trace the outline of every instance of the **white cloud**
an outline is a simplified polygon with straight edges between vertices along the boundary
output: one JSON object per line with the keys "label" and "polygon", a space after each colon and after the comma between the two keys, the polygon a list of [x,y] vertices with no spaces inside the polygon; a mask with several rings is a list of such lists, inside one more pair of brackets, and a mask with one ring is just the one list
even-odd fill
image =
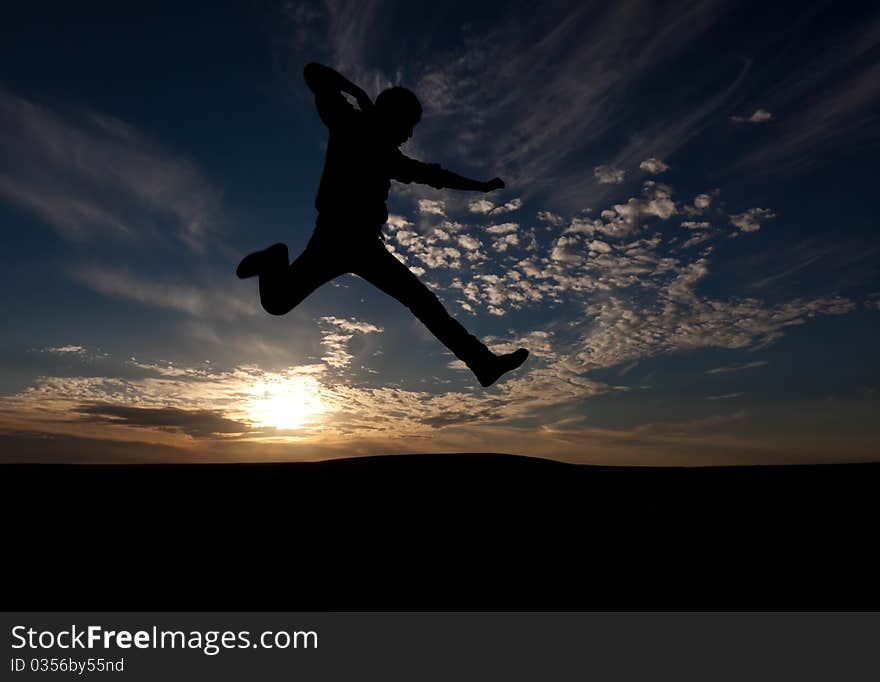
{"label": "white cloud", "polygon": [[430,214],[442,216],[445,216],[445,202],[442,200],[420,199],[418,201],[419,212],[423,214]]}
{"label": "white cloud", "polygon": [[539,221],[545,222],[551,225],[559,225],[563,223],[564,219],[559,215],[550,211],[537,211],[537,217]]}
{"label": "white cloud", "polygon": [[708,194],[700,194],[695,197],[694,202],[694,206],[699,209],[704,209],[710,206],[712,201],[712,197]]}
{"label": "white cloud", "polygon": [[434,226],[429,234],[426,239],[427,243],[432,244],[443,241],[450,241],[450,234],[440,227]]}
{"label": "white cloud", "polygon": [[459,269],[461,265],[460,259],[462,254],[456,247],[439,245],[429,239],[425,239],[416,233],[410,230],[401,229],[396,232],[395,238],[408,254],[418,259],[430,268],[440,268]]}
{"label": "white cloud", "polygon": [[521,207],[522,203],[521,198],[515,198],[502,205],[496,207],[490,212],[494,215],[510,212],[517,210]]}
{"label": "white cloud", "polygon": [[672,188],[667,185],[647,181],[644,186],[647,194],[647,201],[644,206],[643,213],[647,215],[653,215],[665,220],[678,212],[674,203],[671,199]]}
{"label": "white cloud", "polygon": [[468,205],[468,210],[473,213],[486,214],[490,213],[495,206],[494,203],[486,199],[481,198],[470,201]]}
{"label": "white cloud", "polygon": [[621,363],[662,354],[711,347],[732,349],[761,348],[780,338],[787,327],[804,324],[806,320],[817,315],[838,315],[850,312],[853,308],[852,302],[840,297],[833,297],[808,300],[799,299],[775,306],[765,306],[755,299],[724,301],[709,299],[695,294],[691,287],[700,272],[689,272],[660,291],[655,304],[614,295],[604,302],[586,305],[585,310],[592,323],[584,330],[582,351],[576,356],[584,369],[612,367]]}
{"label": "white cloud", "polygon": [[351,363],[353,356],[349,350],[349,345],[355,334],[381,333],[383,330],[375,325],[352,318],[346,319],[329,316],[319,318],[323,327],[321,344],[325,347],[325,354],[321,359],[328,365],[337,369],[348,367]]}
{"label": "white cloud", "polygon": [[682,249],[687,249],[705,242],[709,240],[713,236],[708,232],[698,232],[688,239],[682,244]]}
{"label": "white cloud", "polygon": [[460,223],[452,220],[443,220],[439,225],[450,234],[454,234],[460,232],[464,226]]}
{"label": "white cloud", "polygon": [[414,231],[407,229],[399,229],[395,235],[395,238],[399,244],[405,248],[408,248],[417,244],[419,240],[419,235]]}
{"label": "white cloud", "polygon": [[471,251],[478,250],[481,245],[480,241],[466,234],[463,234],[458,236],[458,244],[466,250]]}
{"label": "white cloud", "polygon": [[169,361],[144,362],[138,361],[136,357],[132,356],[126,363],[134,367],[166,377],[205,377],[209,375],[210,366],[209,362],[205,367],[195,367],[178,366]]}
{"label": "white cloud", "polygon": [[468,210],[473,213],[477,213],[487,215],[496,215],[511,212],[517,210],[521,207],[522,203],[521,199],[515,198],[501,205],[496,206],[493,202],[483,198],[470,201],[468,205]]}
{"label": "white cloud", "polygon": [[508,222],[506,223],[496,224],[490,225],[485,228],[486,232],[496,235],[500,234],[504,234],[517,231],[519,227],[519,223]]}
{"label": "white cloud", "polygon": [[751,208],[742,213],[729,215],[731,224],[740,229],[741,232],[755,232],[759,230],[764,221],[772,219],[776,217],[775,213],[768,209],[760,208]]}
{"label": "white cloud", "polygon": [[45,352],[57,354],[82,354],[86,352],[86,348],[78,345],[67,345],[63,346],[46,348]]}
{"label": "white cloud", "polygon": [[392,231],[400,229],[404,229],[408,227],[412,227],[413,223],[409,221],[403,216],[396,214],[390,213],[387,220],[387,224]]}
{"label": "white cloud", "polygon": [[325,323],[337,328],[346,333],[381,333],[383,329],[373,324],[352,318],[340,318],[333,316],[324,316],[319,319]]}
{"label": "white cloud", "polygon": [[515,246],[519,244],[518,236],[514,233],[509,233],[493,241],[493,248],[499,252],[506,252],[509,246]]}
{"label": "white cloud", "polygon": [[731,120],[738,123],[763,123],[772,120],[774,117],[772,113],[762,108],[758,108],[751,115],[746,117],[742,116],[732,116]]}
{"label": "white cloud", "polygon": [[621,184],[624,180],[625,174],[625,170],[611,167],[606,165],[601,165],[594,168],[594,176],[600,184]]}
{"label": "white cloud", "polygon": [[661,160],[653,157],[641,161],[640,166],[641,170],[654,174],[659,174],[669,170],[669,166]]}
{"label": "white cloud", "polygon": [[597,232],[613,238],[621,238],[633,235],[638,229],[641,218],[656,216],[664,221],[679,212],[672,198],[672,187],[649,180],[644,183],[641,197],[632,197],[625,203],[616,204],[600,213],[601,219],[582,218],[573,220],[566,233],[579,232],[590,235]]}

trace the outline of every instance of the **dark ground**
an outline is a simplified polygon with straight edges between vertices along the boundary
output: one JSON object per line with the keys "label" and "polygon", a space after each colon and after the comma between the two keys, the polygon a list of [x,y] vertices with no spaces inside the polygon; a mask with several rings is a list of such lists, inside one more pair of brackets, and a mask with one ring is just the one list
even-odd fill
{"label": "dark ground", "polygon": [[880,609],[880,562],[877,558],[879,464],[678,469],[575,466],[538,459],[474,454],[379,457],[304,464],[71,466],[63,465],[3,465],[0,470],[5,582],[2,610],[124,610],[671,609]]}

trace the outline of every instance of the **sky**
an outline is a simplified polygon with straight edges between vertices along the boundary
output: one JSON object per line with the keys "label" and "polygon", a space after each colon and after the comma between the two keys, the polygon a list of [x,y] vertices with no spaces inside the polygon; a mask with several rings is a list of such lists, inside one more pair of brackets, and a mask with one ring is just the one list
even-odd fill
{"label": "sky", "polygon": [[[880,11],[870,3],[656,2],[307,2],[117,4],[9,3],[0,10],[0,219],[5,257],[0,292],[0,460],[22,462],[291,461],[390,453],[501,452],[592,464],[707,465],[877,461],[880,430],[880,287],[875,166],[880,144]],[[285,317],[272,317],[260,309],[255,281],[234,278],[241,256],[281,240],[297,255],[309,239],[327,135],[301,73],[310,60],[333,66],[374,96],[393,84],[412,88],[425,111],[404,153],[478,179],[503,177],[507,188],[487,195],[392,183],[385,244],[436,293],[455,317],[499,353],[525,345],[532,354],[525,365],[487,390],[401,305],[351,274],[321,288]]]}

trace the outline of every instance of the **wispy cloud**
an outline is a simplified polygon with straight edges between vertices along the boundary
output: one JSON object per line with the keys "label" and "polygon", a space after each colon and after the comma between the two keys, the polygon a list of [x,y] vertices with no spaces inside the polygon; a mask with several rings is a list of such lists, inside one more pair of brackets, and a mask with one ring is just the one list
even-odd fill
{"label": "wispy cloud", "polygon": [[806,62],[796,64],[769,86],[765,95],[775,111],[780,111],[780,117],[775,125],[773,139],[745,153],[735,168],[763,172],[788,172],[834,158],[836,153],[867,142],[876,142],[878,138],[876,107],[880,97],[880,59],[877,48],[880,43],[880,17],[874,11],[873,16],[858,22],[845,34],[839,36]]}
{"label": "wispy cloud", "polygon": [[299,20],[294,31],[313,26],[312,46],[331,45],[329,58],[349,76],[363,79],[367,89],[402,80],[415,88],[427,110],[416,139],[420,150],[436,159],[485,169],[486,175],[503,174],[509,185],[526,188],[528,197],[549,193],[549,206],[575,211],[606,197],[613,186],[598,186],[592,173],[586,178],[570,161],[583,156],[610,131],[624,124],[629,140],[606,165],[627,172],[648,157],[667,158],[704,126],[707,116],[723,104],[730,89],[723,83],[719,97],[701,95],[700,105],[674,111],[653,126],[634,120],[625,102],[647,75],[677,57],[725,15],[726,3],[714,1],[662,7],[646,2],[542,6],[541,21],[524,22],[516,11],[489,26],[474,24],[455,37],[447,50],[426,61],[420,52],[381,73],[374,68],[378,60],[370,44],[379,44],[393,29],[394,6],[388,3],[333,2],[320,10],[325,21]]}
{"label": "wispy cloud", "polygon": [[441,200],[419,199],[418,204],[420,213],[437,215],[441,216],[445,216],[445,202]]}
{"label": "wispy cloud", "polygon": [[518,210],[521,206],[522,202],[520,198],[515,198],[500,205],[496,205],[487,199],[483,198],[472,200],[468,203],[468,210],[473,213],[488,215],[496,215],[510,212]]}
{"label": "wispy cloud", "polygon": [[504,222],[506,223],[492,224],[485,227],[485,231],[490,234],[497,235],[512,233],[517,231],[519,227],[518,223],[510,222]]}
{"label": "wispy cloud", "polygon": [[764,123],[774,119],[774,117],[772,113],[764,109],[759,108],[750,115],[748,116],[741,116],[737,115],[731,116],[731,120],[737,123]]}
{"label": "wispy cloud", "polygon": [[84,240],[96,237],[170,239],[199,251],[219,226],[219,194],[191,161],[165,148],[131,126],[117,119],[92,112],[63,114],[0,89],[0,197],[33,212],[70,240]]}
{"label": "wispy cloud", "polygon": [[97,403],[78,406],[75,410],[83,421],[116,425],[153,428],[165,431],[179,432],[194,437],[208,437],[226,434],[242,434],[250,430],[250,426],[227,418],[216,410],[189,410],[174,408],[147,408],[113,404]]}
{"label": "wispy cloud", "polygon": [[[545,309],[550,305],[582,305],[583,318],[566,324],[566,335],[554,339],[555,353],[572,369],[581,374],[658,355],[709,347],[735,349],[760,348],[779,339],[787,327],[802,324],[814,315],[839,315],[853,310],[853,301],[837,296],[798,299],[771,305],[754,298],[717,299],[700,293],[700,285],[712,273],[711,242],[721,234],[707,221],[683,221],[682,225],[694,235],[683,248],[704,244],[700,252],[678,251],[672,246],[676,238],[664,238],[657,225],[681,213],[697,214],[711,207],[713,194],[699,194],[693,205],[676,202],[672,186],[647,180],[641,195],[598,212],[598,217],[580,216],[571,219],[567,227],[556,227],[558,236],[529,253],[522,240],[492,244],[498,255],[490,259],[471,262],[462,259],[458,273],[450,273],[451,280],[438,279],[442,290],[459,290],[469,313],[483,309],[491,315],[502,316],[513,310]],[[775,214],[767,209],[753,209],[729,216],[719,208],[712,215],[731,222],[744,231],[752,231]],[[482,227],[487,232],[497,236],[516,235],[521,228],[513,222]],[[459,244],[467,244],[470,238],[465,231],[458,236]],[[407,242],[400,244],[406,253],[414,244]],[[552,225],[561,219],[552,213]]]}
{"label": "wispy cloud", "polygon": [[494,203],[486,199],[481,198],[470,201],[467,208],[473,213],[484,214],[490,213],[495,207]]}
{"label": "wispy cloud", "polygon": [[730,215],[730,223],[743,232],[755,232],[759,230],[763,222],[775,218],[776,214],[772,210],[763,208],[751,208],[744,212]]}
{"label": "wispy cloud", "polygon": [[694,199],[694,207],[698,209],[702,210],[710,206],[712,202],[712,196],[708,194],[703,193],[698,195]]}
{"label": "wispy cloud", "polygon": [[[489,441],[499,451],[546,456],[577,462],[632,464],[699,464],[822,461],[822,453],[803,439],[779,447],[752,437],[740,426],[749,416],[745,409],[677,422],[648,422],[626,429],[597,428],[582,416],[539,419],[540,427],[520,420],[544,411],[546,403],[568,405],[612,390],[574,374],[554,351],[553,333],[539,331],[513,342],[527,344],[547,366],[510,380],[485,395],[463,391],[435,394],[389,387],[375,388],[322,381],[325,368],[304,366],[272,373],[242,366],[225,372],[200,368],[171,377],[160,375],[134,380],[100,377],[45,377],[20,394],[0,398],[0,439],[4,461],[98,461],[108,453],[117,461],[162,461],[282,459],[309,459],[375,452],[473,451]],[[871,450],[865,442],[837,442],[842,457],[867,459]],[[711,397],[723,403],[743,396],[727,394]]]}
{"label": "wispy cloud", "polygon": [[99,266],[72,267],[70,274],[78,281],[92,289],[109,297],[134,301],[141,304],[174,310],[198,317],[214,317],[222,319],[231,319],[255,315],[260,311],[253,292],[242,288],[230,291],[230,286],[221,286],[216,282],[196,283],[184,280],[164,280],[155,276],[145,276],[122,270]]}
{"label": "wispy cloud", "polygon": [[626,171],[623,169],[613,167],[605,165],[601,165],[594,168],[594,176],[600,184],[621,184],[624,180]]}
{"label": "wispy cloud", "polygon": [[46,352],[65,355],[68,354],[77,354],[77,355],[86,353],[86,349],[82,346],[78,345],[67,345],[63,346],[45,348]]}
{"label": "wispy cloud", "polygon": [[350,344],[356,334],[365,334],[382,333],[382,329],[370,323],[351,319],[342,319],[331,316],[325,316],[320,320],[324,328],[322,332],[322,344],[325,349],[325,354],[321,359],[330,366],[337,369],[348,367],[354,357],[350,351]]}
{"label": "wispy cloud", "polygon": [[736,365],[725,366],[706,370],[705,374],[719,374],[740,371],[764,366],[768,365],[768,361],[755,361]]}
{"label": "wispy cloud", "polygon": [[641,170],[654,174],[659,174],[669,170],[670,166],[659,159],[652,157],[641,162],[639,166]]}
{"label": "wispy cloud", "polygon": [[538,220],[542,222],[547,223],[550,225],[560,225],[564,222],[564,218],[562,216],[551,211],[538,211],[537,216]]}

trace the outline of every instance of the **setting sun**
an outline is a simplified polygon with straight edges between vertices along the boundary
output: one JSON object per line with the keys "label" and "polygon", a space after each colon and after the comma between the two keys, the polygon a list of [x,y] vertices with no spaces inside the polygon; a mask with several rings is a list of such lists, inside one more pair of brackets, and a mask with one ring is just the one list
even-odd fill
{"label": "setting sun", "polygon": [[301,375],[287,376],[280,374],[266,374],[250,391],[250,398],[246,406],[247,414],[255,425],[283,430],[298,429],[314,424],[326,409],[320,397],[320,384],[314,377]]}

